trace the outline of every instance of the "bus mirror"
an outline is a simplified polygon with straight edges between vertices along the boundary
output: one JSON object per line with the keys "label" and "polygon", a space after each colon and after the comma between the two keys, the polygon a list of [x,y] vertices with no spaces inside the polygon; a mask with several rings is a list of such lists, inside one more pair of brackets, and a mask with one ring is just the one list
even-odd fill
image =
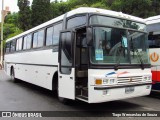
{"label": "bus mirror", "polygon": [[93,44],[93,40],[92,39],[93,37],[92,28],[88,27],[87,30],[87,44],[88,46],[92,46]]}

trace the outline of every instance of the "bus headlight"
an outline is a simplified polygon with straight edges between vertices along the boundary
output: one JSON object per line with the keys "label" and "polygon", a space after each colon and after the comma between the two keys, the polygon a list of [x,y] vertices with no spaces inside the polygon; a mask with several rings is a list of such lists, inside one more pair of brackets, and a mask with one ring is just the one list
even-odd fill
{"label": "bus headlight", "polygon": [[117,79],[115,78],[102,78],[104,79],[100,78],[96,78],[95,81],[95,85],[110,85],[117,84]]}
{"label": "bus headlight", "polygon": [[109,79],[107,78],[108,79],[103,79],[103,84],[106,85],[110,85],[118,83],[116,82],[118,81],[114,78]]}
{"label": "bus headlight", "polygon": [[151,81],[152,80],[151,76],[144,76],[143,79],[145,81]]}
{"label": "bus headlight", "polygon": [[109,83],[109,79],[103,79],[103,84],[108,84]]}

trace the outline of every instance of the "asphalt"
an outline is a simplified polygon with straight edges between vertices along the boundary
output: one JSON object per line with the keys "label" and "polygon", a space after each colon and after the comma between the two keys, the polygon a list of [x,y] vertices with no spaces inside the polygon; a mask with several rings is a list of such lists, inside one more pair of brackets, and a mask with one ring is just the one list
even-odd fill
{"label": "asphalt", "polygon": [[[140,97],[129,99],[117,101],[107,102],[106,103],[90,104],[84,102],[78,101],[72,101],[67,105],[65,105],[59,102],[57,98],[57,95],[53,93],[53,92],[37,86],[24,82],[21,81],[17,83],[15,83],[11,80],[9,76],[7,76],[3,70],[0,70],[0,111],[55,111],[59,113],[59,116],[52,118],[50,117],[46,118],[42,118],[40,119],[45,119],[50,120],[48,119],[68,120],[77,119],[79,120],[83,118],[84,120],[95,119],[99,120],[106,119],[106,116],[108,120],[109,119],[113,120],[120,119],[124,120],[133,119],[137,120],[140,119],[146,119],[146,118],[142,117],[107,117],[111,115],[111,113],[109,112],[115,113],[119,113],[131,111],[136,111],[134,112],[142,111],[149,112],[160,111],[160,93],[155,93],[155,92],[148,96]],[[156,119],[160,119],[157,117],[146,117],[151,120]],[[19,118],[9,118],[17,120]],[[40,118],[34,118],[39,120]],[[65,114],[69,114],[68,116]],[[63,117],[66,116],[68,117]]]}

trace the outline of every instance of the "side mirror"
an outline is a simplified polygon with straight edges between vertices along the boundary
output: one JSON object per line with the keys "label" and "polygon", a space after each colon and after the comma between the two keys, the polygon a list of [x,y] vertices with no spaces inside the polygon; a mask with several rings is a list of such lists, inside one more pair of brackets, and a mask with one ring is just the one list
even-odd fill
{"label": "side mirror", "polygon": [[87,30],[87,44],[88,46],[92,46],[93,44],[93,32],[91,27],[88,27]]}

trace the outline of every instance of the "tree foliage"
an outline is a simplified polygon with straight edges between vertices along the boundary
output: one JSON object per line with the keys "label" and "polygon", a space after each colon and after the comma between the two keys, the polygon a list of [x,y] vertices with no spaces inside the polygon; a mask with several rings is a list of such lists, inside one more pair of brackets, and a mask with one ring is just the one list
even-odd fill
{"label": "tree foliage", "polygon": [[47,21],[51,19],[52,18],[52,14],[51,11],[52,13],[51,9],[50,0],[33,0],[32,7],[31,5],[32,11],[32,16],[31,14],[32,18],[31,16],[32,20],[32,27],[34,27]]}
{"label": "tree foliage", "polygon": [[[18,13],[13,13],[8,15],[7,15],[4,22],[3,37],[4,42],[3,42],[5,46],[5,40],[6,40],[23,32],[18,26]],[[0,29],[1,31],[1,27]]]}
{"label": "tree foliage", "polygon": [[18,20],[19,26],[21,29],[25,31],[26,30],[30,29],[31,27],[31,12],[28,2],[28,0],[18,0],[19,14]]}
{"label": "tree foliage", "polygon": [[30,10],[30,6],[27,3],[28,0],[18,0],[19,12],[17,13],[8,14],[5,20],[4,31],[4,39],[11,37],[20,33],[31,28],[47,21],[63,14],[73,9],[81,7],[92,7],[99,8],[108,9],[136,16],[143,18],[145,18],[156,15],[159,15],[160,11],[160,0],[68,0],[65,2],[57,0],[54,0],[56,1],[50,3],[50,0],[33,0],[33,2]]}

